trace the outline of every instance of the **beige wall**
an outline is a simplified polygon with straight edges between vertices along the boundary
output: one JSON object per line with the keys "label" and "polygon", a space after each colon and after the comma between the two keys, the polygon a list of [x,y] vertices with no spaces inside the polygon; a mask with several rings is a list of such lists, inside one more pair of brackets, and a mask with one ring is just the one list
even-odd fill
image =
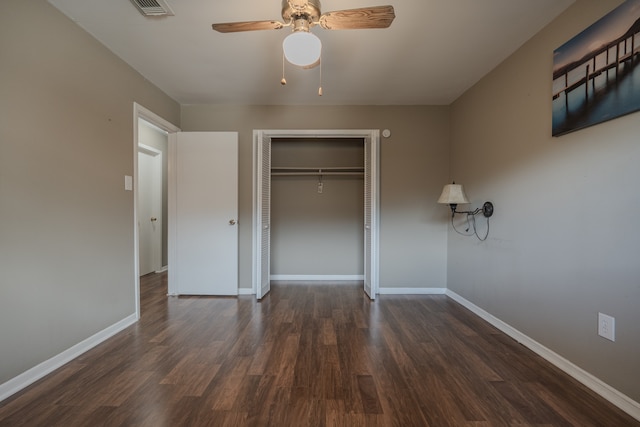
{"label": "beige wall", "polygon": [[124,190],[124,175],[133,175],[133,102],[137,102],[179,125],[179,106],[67,18],[43,0],[3,0],[0,4],[0,283],[3,291],[0,300],[0,384],[71,347],[94,334],[134,313],[134,253],[133,192]]}
{"label": "beige wall", "polygon": [[[451,178],[464,185],[475,207],[485,200],[494,201],[495,209],[489,239],[484,243],[449,232],[448,270],[449,288],[634,399],[640,402],[640,261],[640,231],[637,214],[640,210],[640,194],[636,188],[640,178],[640,117],[637,113],[557,138],[551,138],[551,75],[553,50],[617,6],[621,1],[578,0],[573,6],[452,105]],[[616,317],[616,343],[597,337],[597,315],[600,311]]]}
{"label": "beige wall", "polygon": [[252,131],[258,129],[391,129],[392,137],[381,140],[380,184],[380,287],[446,287],[446,211],[435,203],[443,184],[448,179],[449,155],[449,107],[345,106],[336,107],[284,106],[182,106],[181,128],[186,131],[239,131],[239,144],[240,288],[251,288],[252,160]]}

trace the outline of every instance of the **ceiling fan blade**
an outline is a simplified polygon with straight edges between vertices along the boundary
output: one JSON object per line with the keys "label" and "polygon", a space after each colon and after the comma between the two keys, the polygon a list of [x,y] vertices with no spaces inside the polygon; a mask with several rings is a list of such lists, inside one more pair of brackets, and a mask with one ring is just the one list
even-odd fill
{"label": "ceiling fan blade", "polygon": [[271,20],[273,21],[249,21],[243,22],[221,23],[212,24],[212,28],[217,31],[222,33],[241,32],[245,31],[268,30],[275,30],[283,28],[285,25],[280,22]]}
{"label": "ceiling fan blade", "polygon": [[319,20],[319,24],[322,28],[331,30],[342,29],[358,29],[385,28],[389,27],[394,19],[395,15],[393,6],[388,5],[373,7],[335,11],[324,13]]}

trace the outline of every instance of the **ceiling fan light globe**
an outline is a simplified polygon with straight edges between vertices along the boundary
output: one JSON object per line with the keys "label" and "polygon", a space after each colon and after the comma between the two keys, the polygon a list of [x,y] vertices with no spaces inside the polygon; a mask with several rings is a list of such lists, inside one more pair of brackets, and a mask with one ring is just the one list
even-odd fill
{"label": "ceiling fan light globe", "polygon": [[297,31],[290,34],[283,40],[283,49],[285,57],[289,63],[300,67],[308,66],[315,63],[320,59],[322,46],[320,39],[314,34],[310,32]]}

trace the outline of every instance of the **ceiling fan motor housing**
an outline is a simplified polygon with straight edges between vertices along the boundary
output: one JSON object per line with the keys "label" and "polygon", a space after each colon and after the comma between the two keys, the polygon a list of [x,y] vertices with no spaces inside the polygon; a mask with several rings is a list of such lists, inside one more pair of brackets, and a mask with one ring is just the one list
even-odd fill
{"label": "ceiling fan motor housing", "polygon": [[321,14],[321,6],[319,0],[282,0],[282,17],[285,22],[295,21],[300,19],[304,19],[310,24],[319,21]]}

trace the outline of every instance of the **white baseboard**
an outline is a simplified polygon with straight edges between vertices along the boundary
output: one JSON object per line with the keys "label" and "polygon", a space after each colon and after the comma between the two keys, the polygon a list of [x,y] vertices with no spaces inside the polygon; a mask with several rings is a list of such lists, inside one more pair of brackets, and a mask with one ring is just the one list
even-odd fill
{"label": "white baseboard", "polygon": [[162,273],[166,271],[168,271],[168,266],[164,265],[166,266],[164,266],[159,269],[154,272],[156,273]]}
{"label": "white baseboard", "polygon": [[383,294],[390,295],[442,295],[446,293],[446,288],[391,288],[388,287],[384,288],[379,288],[378,294],[385,295]]}
{"label": "white baseboard", "polygon": [[451,290],[447,289],[446,295],[462,305],[498,329],[543,358],[560,369],[634,418],[640,421],[640,404],[586,371],[524,334],[477,306]]}
{"label": "white baseboard", "polygon": [[364,275],[271,275],[269,280],[278,281],[364,281]]}
{"label": "white baseboard", "polygon": [[5,399],[25,388],[45,376],[106,340],[134,323],[138,320],[135,314],[131,315],[112,325],[53,357],[41,363],[6,382],[0,385],[0,401]]}
{"label": "white baseboard", "polygon": [[[236,295],[253,295],[256,293],[250,288],[239,288],[238,290],[238,294]],[[170,297],[177,297],[181,296],[181,294],[175,293],[167,293],[167,296]],[[225,295],[228,296],[230,295]]]}

